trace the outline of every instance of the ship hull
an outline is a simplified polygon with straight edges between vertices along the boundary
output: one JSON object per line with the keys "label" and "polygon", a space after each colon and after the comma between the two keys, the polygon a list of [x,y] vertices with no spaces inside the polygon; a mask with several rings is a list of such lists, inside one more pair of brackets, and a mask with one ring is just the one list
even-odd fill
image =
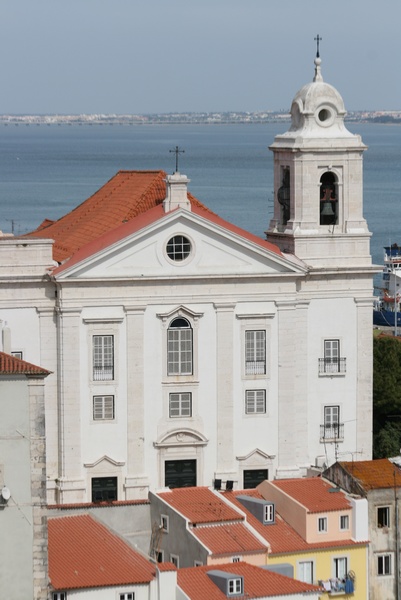
{"label": "ship hull", "polygon": [[395,315],[397,315],[397,327],[401,327],[401,313],[396,313],[392,311],[388,310],[373,310],[373,324],[377,326],[381,326],[394,327],[395,325]]}

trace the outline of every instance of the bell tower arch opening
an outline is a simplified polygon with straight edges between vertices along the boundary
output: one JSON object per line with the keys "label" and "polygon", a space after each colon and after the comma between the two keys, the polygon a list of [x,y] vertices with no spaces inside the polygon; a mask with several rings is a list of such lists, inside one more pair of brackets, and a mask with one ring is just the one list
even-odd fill
{"label": "bell tower arch opening", "polygon": [[320,179],[320,204],[319,208],[320,220],[320,225],[337,225],[339,221],[338,220],[338,184],[337,177],[331,171],[323,173]]}

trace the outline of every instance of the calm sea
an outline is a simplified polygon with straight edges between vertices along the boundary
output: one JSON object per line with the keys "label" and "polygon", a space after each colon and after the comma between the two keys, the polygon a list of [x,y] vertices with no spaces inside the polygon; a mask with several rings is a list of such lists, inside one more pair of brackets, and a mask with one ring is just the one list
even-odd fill
{"label": "calm sea", "polygon": [[[288,123],[262,125],[174,125],[132,126],[107,125],[59,126],[12,125],[0,127],[0,229],[6,232],[13,229],[16,234],[24,233],[37,227],[44,218],[57,219],[83,201],[121,169],[163,169],[170,173],[174,172],[175,156],[169,151],[177,145],[186,152],[179,157],[179,170],[190,178],[189,190],[199,199],[222,217],[262,237],[272,214],[273,192],[273,167],[272,154],[268,149],[276,134],[286,131]],[[382,264],[382,247],[393,241],[401,242],[401,220],[398,210],[401,188],[401,127],[394,125],[366,124],[349,124],[349,130],[361,134],[363,141],[369,147],[364,159],[364,213],[373,234],[371,246],[374,262]]]}

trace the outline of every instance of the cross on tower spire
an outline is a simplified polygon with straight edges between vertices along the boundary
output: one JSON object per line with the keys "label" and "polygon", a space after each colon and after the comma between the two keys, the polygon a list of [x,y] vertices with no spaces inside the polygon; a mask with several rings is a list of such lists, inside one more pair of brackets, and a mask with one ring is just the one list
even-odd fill
{"label": "cross on tower spire", "polygon": [[174,150],[169,150],[170,153],[175,153],[176,157],[176,161],[175,172],[178,173],[178,158],[179,154],[184,153],[185,153],[185,150],[180,150],[178,146],[176,146]]}
{"label": "cross on tower spire", "polygon": [[320,34],[317,34],[317,37],[313,38],[315,39],[313,40],[317,42],[317,48],[316,57],[318,58],[320,57],[319,50],[319,44],[321,40],[322,42],[322,38],[318,35]]}

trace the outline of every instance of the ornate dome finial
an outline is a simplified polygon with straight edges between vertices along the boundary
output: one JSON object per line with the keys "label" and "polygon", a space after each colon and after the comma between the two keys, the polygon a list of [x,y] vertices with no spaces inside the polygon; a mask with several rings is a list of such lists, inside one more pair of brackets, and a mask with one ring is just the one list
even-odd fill
{"label": "ornate dome finial", "polygon": [[319,34],[316,35],[318,36],[313,39],[316,41],[317,45],[316,57],[314,61],[315,67],[315,74],[312,82],[323,81],[323,78],[321,74],[321,60],[319,50],[319,44],[322,39],[319,35]]}

